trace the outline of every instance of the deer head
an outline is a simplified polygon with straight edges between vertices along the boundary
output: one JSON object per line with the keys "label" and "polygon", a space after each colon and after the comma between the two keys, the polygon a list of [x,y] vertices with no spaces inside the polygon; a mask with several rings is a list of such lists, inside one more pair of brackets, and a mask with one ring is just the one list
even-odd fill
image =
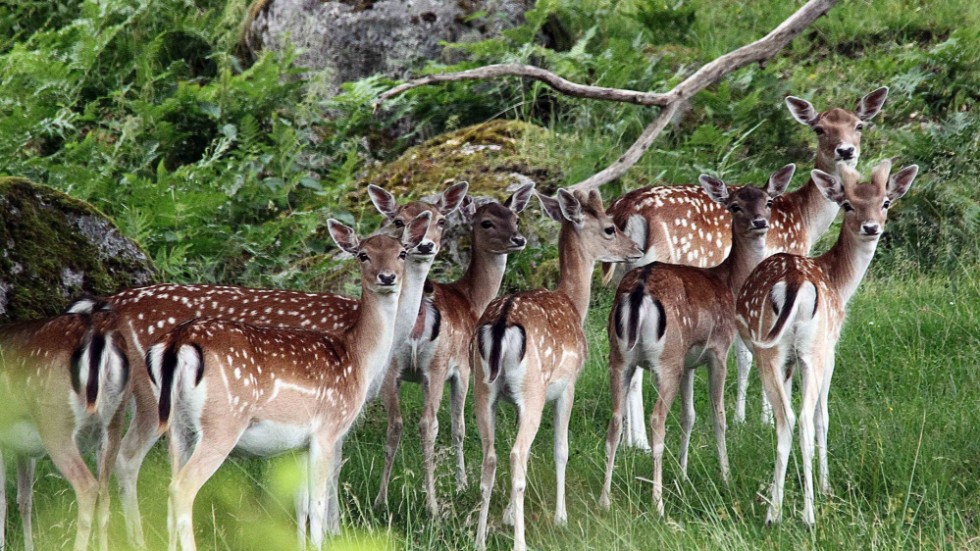
{"label": "deer head", "polygon": [[820,113],[806,100],[792,96],[786,97],[786,104],[792,115],[797,121],[812,128],[818,137],[817,168],[827,171],[834,171],[836,162],[844,162],[850,169],[856,166],[860,153],[861,133],[865,123],[879,113],[887,97],[888,87],[881,87],[871,92],[862,98],[853,112],[836,107]]}
{"label": "deer head", "polygon": [[839,205],[844,211],[842,230],[867,241],[877,241],[883,231],[889,208],[893,202],[905,195],[917,175],[918,165],[912,165],[904,168],[890,177],[891,163],[888,159],[880,163],[873,169],[870,184],[860,184],[860,175],[855,171],[843,163],[838,163],[839,178],[817,169],[812,171],[813,180],[825,197]]}
{"label": "deer head", "polygon": [[724,206],[733,215],[732,228],[733,236],[750,236],[764,238],[769,228],[769,222],[772,212],[773,199],[784,193],[795,172],[795,164],[788,164],[772,174],[765,185],[760,187],[743,186],[733,191],[720,179],[704,174],[699,177],[701,185],[712,200]]}
{"label": "deer head", "polygon": [[546,214],[551,218],[562,223],[563,231],[571,231],[581,239],[583,252],[594,261],[609,262],[620,262],[638,260],[642,255],[641,249],[613,223],[612,218],[606,214],[598,191],[593,189],[587,193],[582,191],[570,192],[564,189],[560,189],[555,199],[539,194],[539,199]]}
{"label": "deer head", "polygon": [[414,201],[400,207],[393,195],[381,188],[372,184],[368,186],[368,192],[374,205],[387,219],[388,223],[382,231],[390,235],[403,234],[408,224],[423,212],[429,212],[432,218],[428,231],[423,240],[415,247],[409,250],[409,255],[414,262],[427,262],[432,261],[440,249],[442,236],[447,222],[446,217],[460,205],[467,192],[468,182],[459,182],[448,187],[438,196],[434,203]]}
{"label": "deer head", "polygon": [[526,209],[534,190],[534,184],[524,184],[502,203],[492,201],[477,207],[470,197],[465,198],[460,208],[464,219],[473,227],[473,249],[498,254],[506,254],[523,250],[527,241],[518,228],[519,214]]}
{"label": "deer head", "polygon": [[383,295],[398,294],[401,287],[404,265],[407,255],[406,249],[414,249],[423,241],[429,228],[431,217],[430,211],[423,211],[405,226],[404,238],[400,240],[386,235],[377,235],[366,238],[362,241],[358,239],[353,229],[333,219],[328,220],[328,227],[331,237],[341,249],[357,258],[361,264],[362,285],[366,292]]}

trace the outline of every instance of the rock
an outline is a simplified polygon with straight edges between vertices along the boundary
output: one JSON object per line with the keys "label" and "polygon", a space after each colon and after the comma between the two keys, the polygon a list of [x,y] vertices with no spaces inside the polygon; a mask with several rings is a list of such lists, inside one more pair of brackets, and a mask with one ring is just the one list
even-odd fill
{"label": "rock", "polygon": [[98,295],[112,294],[124,288],[149,284],[155,281],[155,270],[148,256],[137,244],[123,236],[111,221],[89,204],[72,198],[50,187],[35,184],[24,178],[0,178],[0,311],[0,322],[20,321],[50,316],[61,313],[72,299],[85,294]]}
{"label": "rock", "polygon": [[317,70],[328,70],[334,92],[343,83],[378,74],[400,79],[408,77],[412,70],[435,58],[453,62],[442,43],[469,42],[485,39],[519,23],[532,3],[525,0],[350,0],[332,1],[310,0],[257,0],[251,5],[244,25],[240,50],[245,58],[254,60],[262,50],[284,51],[290,42],[298,53],[297,65]]}

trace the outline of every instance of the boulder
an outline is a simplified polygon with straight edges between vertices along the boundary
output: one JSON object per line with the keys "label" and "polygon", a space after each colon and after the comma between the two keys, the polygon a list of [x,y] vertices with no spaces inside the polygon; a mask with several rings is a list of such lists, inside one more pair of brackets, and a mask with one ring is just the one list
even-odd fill
{"label": "boulder", "polygon": [[92,206],[47,186],[39,185],[23,178],[0,177],[0,313],[0,322],[20,321],[51,316],[63,312],[71,300],[84,294],[107,295],[128,287],[150,284],[155,281],[155,270],[148,256],[137,244],[123,236],[109,219]]}
{"label": "boulder", "polygon": [[297,65],[316,70],[326,70],[334,92],[343,83],[378,74],[400,79],[408,77],[412,70],[433,59],[456,61],[448,56],[444,43],[477,41],[496,35],[502,30],[519,24],[532,3],[525,0],[345,0],[337,1],[305,0],[256,0],[250,7],[243,29],[240,49],[245,59],[255,59],[262,50],[283,51],[291,44],[298,53]]}

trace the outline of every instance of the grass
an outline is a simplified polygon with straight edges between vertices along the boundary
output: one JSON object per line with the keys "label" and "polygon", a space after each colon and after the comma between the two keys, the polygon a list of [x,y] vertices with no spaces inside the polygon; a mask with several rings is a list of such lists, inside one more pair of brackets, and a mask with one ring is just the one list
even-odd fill
{"label": "grass", "polygon": [[[730,486],[721,485],[710,426],[703,373],[696,382],[697,420],[692,439],[689,480],[679,480],[676,456],[679,434],[676,406],[669,419],[665,476],[667,517],[660,520],[651,509],[649,454],[621,449],[615,470],[612,510],[603,512],[596,504],[604,466],[604,433],[609,417],[605,325],[610,299],[608,292],[597,292],[587,325],[591,357],[580,379],[571,424],[568,490],[569,526],[553,526],[554,488],[551,416],[547,414],[532,450],[527,497],[528,542],[531,549],[601,548],[618,550],[715,548],[780,549],[819,548],[975,548],[980,521],[980,479],[975,475],[980,449],[976,431],[980,423],[980,285],[966,268],[951,276],[873,270],[853,300],[839,350],[831,401],[830,464],[834,495],[818,499],[817,528],[810,531],[799,521],[802,499],[795,441],[787,484],[784,524],[770,530],[763,526],[774,451],[774,430],[760,423],[759,381],[752,375],[747,425],[729,427]],[[440,417],[438,486],[445,517],[434,523],[425,512],[419,442],[415,422],[421,413],[421,396],[417,385],[405,385],[402,404],[407,426],[393,476],[388,513],[371,509],[383,462],[384,416],[380,404],[372,404],[345,446],[346,463],[342,476],[346,509],[344,534],[330,544],[338,549],[466,549],[472,547],[479,499],[478,479],[481,457],[479,439],[470,414],[466,450],[470,488],[458,493],[452,476],[446,407]],[[229,461],[202,490],[195,507],[198,544],[204,549],[289,549],[295,546],[290,487],[295,480],[291,457],[266,462],[240,459]],[[43,462],[37,487],[35,530],[40,549],[60,549],[74,532],[72,496],[66,484]],[[142,511],[153,549],[165,544],[165,497],[169,467],[160,444],[148,458],[141,481]],[[511,529],[499,523],[509,490],[508,452],[515,433],[514,410],[505,404],[500,407],[497,442],[500,461],[491,512],[490,549],[505,549],[511,546]],[[113,549],[123,541],[121,516],[116,509],[113,519]],[[735,381],[732,367],[726,396],[731,420]],[[9,527],[15,549],[19,540],[16,520]]]}

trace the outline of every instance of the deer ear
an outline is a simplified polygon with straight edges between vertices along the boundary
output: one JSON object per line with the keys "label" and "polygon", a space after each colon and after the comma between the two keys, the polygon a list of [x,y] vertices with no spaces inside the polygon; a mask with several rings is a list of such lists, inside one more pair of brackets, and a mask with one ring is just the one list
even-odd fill
{"label": "deer ear", "polygon": [[468,182],[463,181],[449,186],[440,196],[436,205],[440,212],[445,216],[454,211],[462,202],[464,196],[465,198],[468,188]]}
{"label": "deer ear", "polygon": [[818,114],[812,104],[804,99],[793,96],[787,96],[785,100],[787,107],[794,118],[799,122],[808,126],[812,126],[816,121]]}
{"label": "deer ear", "polygon": [[811,176],[815,184],[823,195],[829,200],[839,205],[843,203],[846,199],[843,185],[840,179],[823,171],[818,169],[811,170]]}
{"label": "deer ear", "polygon": [[714,202],[722,204],[726,204],[729,197],[729,192],[725,183],[721,179],[705,174],[699,175],[699,181],[705,191]]}
{"label": "deer ear", "polygon": [[576,198],[574,194],[564,189],[559,189],[557,198],[561,213],[563,218],[571,222],[576,225],[580,225],[583,221],[582,216],[582,207],[580,201]]}
{"label": "deer ear", "polygon": [[402,240],[403,246],[409,250],[413,249],[419,245],[423,240],[428,230],[432,215],[430,211],[424,211],[413,219],[408,225]]}
{"label": "deer ear", "polygon": [[471,224],[476,212],[476,205],[471,196],[467,195],[463,199],[459,207],[460,215],[461,213],[463,219],[466,224]]}
{"label": "deer ear", "polygon": [[916,164],[904,168],[889,178],[887,188],[887,198],[893,202],[905,195],[916,177],[919,168]]}
{"label": "deer ear", "polygon": [[560,222],[562,219],[561,209],[556,199],[547,196],[539,193],[535,193],[540,201],[543,210],[547,216],[553,220]]}
{"label": "deer ear", "polygon": [[783,194],[786,190],[795,172],[796,168],[795,164],[791,163],[779,169],[772,174],[769,179],[765,190],[770,197],[777,197]]}
{"label": "deer ear", "polygon": [[535,187],[533,183],[528,183],[520,187],[509,197],[505,201],[502,205],[516,213],[520,213],[525,210],[529,203]]}
{"label": "deer ear", "polygon": [[336,244],[344,251],[355,256],[359,248],[359,241],[354,230],[340,222],[332,218],[327,221],[329,233]]}
{"label": "deer ear", "polygon": [[395,217],[399,209],[397,202],[394,196],[380,187],[372,184],[368,185],[368,193],[372,202],[378,211],[391,221]]}
{"label": "deer ear", "polygon": [[889,91],[888,87],[881,87],[866,95],[860,100],[855,114],[863,121],[869,120],[879,113],[883,106],[887,97]]}

